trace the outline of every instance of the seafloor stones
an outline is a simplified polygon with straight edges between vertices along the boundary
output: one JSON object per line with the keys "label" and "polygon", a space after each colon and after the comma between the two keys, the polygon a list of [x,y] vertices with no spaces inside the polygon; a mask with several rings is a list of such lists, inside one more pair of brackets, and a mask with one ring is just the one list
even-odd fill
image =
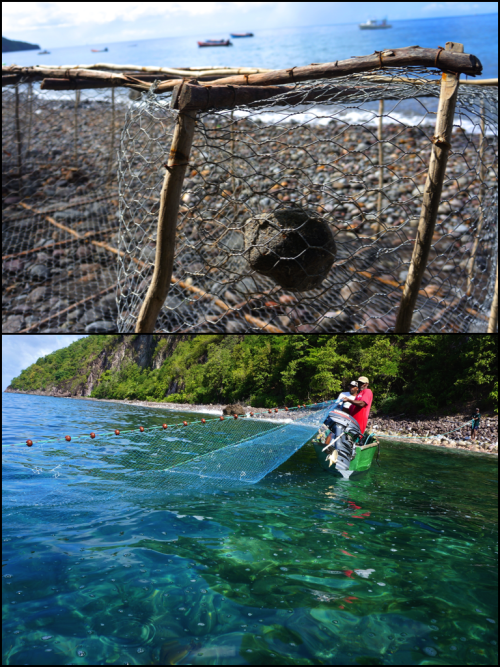
{"label": "seafloor stones", "polygon": [[223,414],[226,415],[245,415],[246,413],[244,406],[238,403],[234,404],[230,404],[223,408]]}
{"label": "seafloor stones", "polygon": [[283,208],[270,213],[258,215],[248,220],[245,225],[245,246],[250,266],[260,274],[271,277],[284,288],[293,291],[306,291],[319,286],[326,276],[334,261],[336,253],[336,246],[332,232],[328,223],[313,212],[298,208]]}

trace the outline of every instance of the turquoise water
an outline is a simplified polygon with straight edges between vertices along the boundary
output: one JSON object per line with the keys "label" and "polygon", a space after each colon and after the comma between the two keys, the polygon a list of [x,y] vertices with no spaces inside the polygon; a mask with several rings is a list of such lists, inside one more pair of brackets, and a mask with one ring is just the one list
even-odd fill
{"label": "turquoise water", "polygon": [[[11,496],[3,509],[3,664],[496,664],[497,658],[497,463],[493,457],[414,445],[383,442],[380,466],[347,482],[322,471],[309,444],[257,485],[239,485],[225,492],[155,496],[128,495],[118,489],[110,502],[71,502],[81,495],[62,465],[46,481],[67,500],[55,506],[28,506],[31,482],[42,479],[23,448],[12,448],[7,445],[31,437],[119,427],[146,426],[192,419],[194,415],[114,404],[3,394],[3,490],[26,498],[25,508],[13,508]],[[44,451],[46,469],[51,465],[50,450]]]}
{"label": "turquoise water", "polygon": [[[376,50],[414,45],[430,48],[444,47],[447,40],[463,43],[465,52],[476,55],[483,64],[483,78],[498,77],[498,14],[393,21],[388,14],[392,29],[370,31],[360,30],[357,24],[311,26],[296,28],[267,29],[263,26],[247,26],[256,36],[248,39],[234,39],[232,48],[199,48],[196,41],[211,38],[228,38],[229,34],[207,34],[146,40],[133,40],[124,42],[51,48],[51,44],[40,44],[41,48],[50,50],[50,54],[39,56],[37,51],[23,51],[3,54],[3,62],[25,66],[86,64],[99,62],[172,67],[213,66],[280,68],[333,61],[371,53]],[[109,47],[108,53],[92,54],[89,48],[102,48]],[[367,16],[359,16],[360,21],[366,20]]]}

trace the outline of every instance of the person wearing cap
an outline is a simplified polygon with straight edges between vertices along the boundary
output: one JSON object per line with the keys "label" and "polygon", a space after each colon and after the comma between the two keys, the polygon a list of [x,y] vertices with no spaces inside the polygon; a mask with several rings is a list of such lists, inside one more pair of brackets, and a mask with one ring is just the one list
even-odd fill
{"label": "person wearing cap", "polygon": [[[358,381],[350,381],[349,392],[345,391],[340,393],[337,400],[342,400],[346,397],[351,398],[356,398],[358,391]],[[349,404],[344,403],[342,408],[345,412],[349,413]]]}
{"label": "person wearing cap", "polygon": [[475,412],[472,416],[471,421],[471,440],[477,439],[477,432],[479,428],[480,416],[480,412],[479,408],[475,408]]}
{"label": "person wearing cap", "polygon": [[344,401],[352,404],[349,406],[349,413],[359,424],[361,432],[364,433],[367,425],[370,410],[373,398],[373,393],[368,387],[369,379],[361,375],[358,380],[359,391],[355,398],[351,397],[345,397]]}

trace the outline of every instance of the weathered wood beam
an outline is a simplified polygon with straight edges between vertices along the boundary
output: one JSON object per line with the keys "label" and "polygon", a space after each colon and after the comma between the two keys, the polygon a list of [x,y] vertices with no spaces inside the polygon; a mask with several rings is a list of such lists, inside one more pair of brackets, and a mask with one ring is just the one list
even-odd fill
{"label": "weathered wood beam", "polygon": [[[241,75],[228,77],[214,82],[226,85],[252,85],[263,86],[284,84],[324,78],[335,78],[347,75],[386,68],[409,67],[431,67],[446,72],[462,73],[472,76],[476,76],[482,74],[482,64],[476,56],[468,54],[451,52],[440,48],[436,49],[429,49],[412,46],[398,49],[388,49],[366,56],[355,57],[341,61],[316,65],[312,65],[249,75]],[[170,89],[169,82],[165,82],[159,86],[158,93]]]}
{"label": "weathered wood beam", "polygon": [[[455,109],[459,84],[459,74],[449,73],[442,73],[440,95],[434,136],[428,172],[424,189],[422,206],[415,243],[395,326],[394,333],[409,333],[414,310],[423,276],[426,268],[433,237],[446,169],[449,152],[451,148],[451,139]],[[463,44],[446,42],[446,53],[454,53],[461,56],[463,50]]]}

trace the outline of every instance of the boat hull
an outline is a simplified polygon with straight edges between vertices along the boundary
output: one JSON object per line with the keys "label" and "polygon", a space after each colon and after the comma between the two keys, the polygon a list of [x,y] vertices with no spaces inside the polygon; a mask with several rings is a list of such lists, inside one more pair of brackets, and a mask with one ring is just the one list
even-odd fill
{"label": "boat hull", "polygon": [[216,43],[218,42],[198,42],[198,46],[201,47],[213,47],[226,46],[230,46],[233,44],[229,41],[225,41],[227,42]]}
{"label": "boat hull", "polygon": [[323,469],[332,474],[348,478],[349,477],[367,471],[371,466],[378,444],[370,444],[357,448],[355,458],[350,462],[348,471],[337,469],[336,464],[330,465],[330,461],[326,459],[328,452],[322,452],[324,444],[314,442],[313,444],[320,464]]}

